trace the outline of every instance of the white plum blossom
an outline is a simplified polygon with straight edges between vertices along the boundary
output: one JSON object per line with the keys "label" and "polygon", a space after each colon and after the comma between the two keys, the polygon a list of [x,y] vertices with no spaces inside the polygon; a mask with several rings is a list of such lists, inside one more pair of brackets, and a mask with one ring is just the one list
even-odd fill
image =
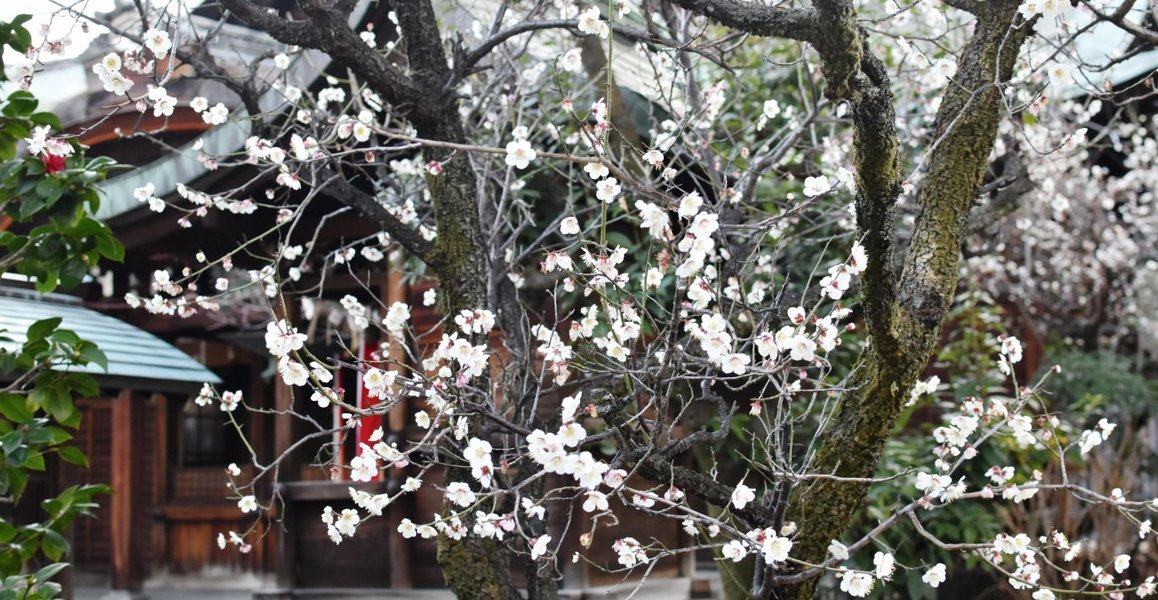
{"label": "white plum blossom", "polygon": [[620,539],[613,543],[612,548],[617,554],[619,564],[627,568],[633,568],[638,564],[644,564],[648,562],[648,557],[645,551],[641,545],[635,538],[629,537],[625,537]]}
{"label": "white plum blossom", "polygon": [[552,539],[550,535],[543,535],[536,538],[531,545],[531,553],[530,555],[532,560],[536,560],[548,554],[548,545]]}
{"label": "white plum blossom", "polygon": [[481,465],[488,465],[492,464],[491,455],[493,449],[490,443],[484,440],[477,438],[471,438],[463,455],[472,466]]}
{"label": "white plum blossom", "polygon": [[956,75],[958,64],[950,58],[940,58],[932,66],[931,70],[934,75],[932,82],[934,86],[938,86],[942,85]]}
{"label": "white plum blossom", "polygon": [[646,201],[640,200],[636,202],[636,208],[639,212],[641,221],[640,227],[647,230],[652,237],[658,240],[670,240],[672,236],[670,221],[667,211],[658,205]]}
{"label": "white plum blossom", "polygon": [[1055,88],[1063,88],[1073,82],[1072,69],[1070,66],[1060,62],[1051,62],[1046,69],[1046,73],[1051,85]]}
{"label": "white plum blossom", "polygon": [[133,81],[125,76],[119,71],[108,71],[101,63],[93,65],[94,72],[101,81],[105,90],[119,96],[125,96],[134,85]]}
{"label": "white plum blossom", "polygon": [[475,494],[466,483],[460,482],[453,482],[446,486],[446,496],[449,501],[454,504],[461,507],[465,507],[469,506],[475,502],[476,498]]}
{"label": "white plum blossom", "polygon": [[243,399],[243,393],[240,391],[227,391],[222,393],[221,398],[220,410],[224,412],[233,412],[239,406]]}
{"label": "white plum blossom", "polygon": [[907,405],[911,406],[916,403],[921,396],[928,394],[935,394],[940,386],[940,378],[934,374],[928,380],[922,381],[917,381],[914,385],[910,393],[910,398]]}
{"label": "white plum blossom", "polygon": [[764,101],[762,108],[762,116],[768,119],[773,119],[780,115],[781,111],[781,107],[777,101],[773,99]]}
{"label": "white plum blossom", "polygon": [[579,14],[578,24],[578,28],[580,32],[590,35],[595,35],[603,39],[607,39],[610,33],[610,28],[609,24],[601,19],[600,11],[598,6],[591,6]]}
{"label": "white plum blossom", "polygon": [[748,556],[749,552],[744,543],[738,540],[732,540],[725,544],[721,549],[721,553],[724,558],[738,563]]}
{"label": "white plum blossom", "polygon": [[1012,374],[1012,365],[1018,363],[1022,358],[1022,343],[1016,338],[1011,336],[1003,339],[1002,341],[998,363],[999,370],[1006,375]]}
{"label": "white plum blossom", "polygon": [[290,386],[294,387],[303,386],[307,384],[309,380],[309,372],[304,365],[287,357],[283,357],[278,366],[278,371],[285,383]]}
{"label": "white plum blossom", "polygon": [[681,218],[690,219],[698,214],[704,202],[702,196],[695,192],[686,195],[679,201],[678,214]]}
{"label": "white plum blossom", "polygon": [[840,589],[853,597],[866,597],[871,592],[874,582],[873,577],[867,573],[855,571],[847,570],[840,574]]}
{"label": "white plum blossom", "polygon": [[741,483],[736,486],[731,497],[732,505],[738,509],[742,509],[749,503],[755,500],[755,490]]}
{"label": "white plum blossom", "polygon": [[[122,62],[119,54],[115,52],[110,52],[104,56],[99,64],[108,72],[119,71],[122,67]],[[32,154],[36,154],[36,152],[32,152]]]}
{"label": "white plum blossom", "polygon": [[506,164],[520,170],[527,168],[530,162],[537,158],[537,153],[532,147],[528,139],[517,139],[506,144]]}
{"label": "white plum blossom", "polygon": [[573,48],[560,56],[557,63],[562,70],[568,72],[577,73],[582,71],[582,52],[580,48]]}
{"label": "white plum blossom", "polygon": [[652,166],[653,169],[659,169],[663,167],[664,161],[664,156],[662,152],[655,148],[651,148],[640,157],[646,163]]}
{"label": "white plum blossom", "polygon": [[804,334],[803,330],[790,326],[785,326],[778,331],[775,337],[775,345],[783,352],[788,352],[791,360],[809,362],[815,359],[816,342]]}
{"label": "white plum blossom", "polygon": [[827,551],[829,555],[838,560],[847,560],[850,556],[848,548],[840,542],[836,540],[832,540],[829,545]]}
{"label": "white plum blossom", "polygon": [[203,384],[194,401],[197,406],[206,407],[211,406],[213,402],[214,392],[209,383]]}
{"label": "white plum blossom", "polygon": [[721,372],[725,374],[738,375],[743,375],[747,370],[748,365],[751,361],[750,357],[746,354],[740,353],[729,353],[720,359],[719,364]]}
{"label": "white plum blossom", "polygon": [[375,398],[384,399],[390,395],[393,386],[397,377],[397,372],[390,370],[382,370],[375,367],[369,367],[362,375],[362,384],[365,388],[368,395]]}
{"label": "white plum blossom", "polygon": [[584,172],[593,180],[597,181],[608,176],[611,172],[606,165],[601,162],[587,162],[583,168]]}
{"label": "white plum blossom", "polygon": [[401,302],[395,302],[387,309],[387,313],[382,322],[387,331],[396,337],[401,336],[403,331],[408,323],[411,316],[411,311],[409,305]]}
{"label": "white plum blossom", "polygon": [[222,103],[218,103],[202,113],[202,118],[204,122],[210,125],[222,125],[228,121],[229,111],[227,107]]}
{"label": "white plum blossom", "polygon": [[255,496],[251,495],[246,495],[241,498],[238,503],[238,506],[242,513],[256,512],[259,508]]}
{"label": "white plum blossom", "polygon": [[922,581],[931,587],[936,588],[946,580],[947,576],[946,572],[947,568],[945,564],[941,563],[938,563],[927,570],[922,576]]}
{"label": "white plum blossom", "polygon": [[172,116],[177,102],[176,98],[169,95],[164,87],[155,86],[151,86],[147,95],[148,99],[153,102],[153,117]]}
{"label": "white plum blossom", "polygon": [[167,31],[154,28],[145,32],[144,36],[145,42],[145,46],[159,59],[164,59],[172,47],[172,42]]}
{"label": "white plum blossom", "polygon": [[587,495],[582,507],[585,512],[600,512],[609,510],[609,503],[606,495],[594,490],[587,491]]}
{"label": "white plum blossom", "polygon": [[803,194],[808,197],[815,197],[826,193],[833,188],[827,177],[822,176],[807,177],[804,182]]}
{"label": "white plum blossom", "polygon": [[298,333],[297,329],[284,320],[269,323],[266,330],[265,341],[268,351],[275,357],[285,357],[291,352],[297,351],[302,349],[306,340],[306,335]]}
{"label": "white plum blossom", "polygon": [[761,549],[765,561],[769,563],[787,562],[794,543],[788,537],[777,535],[770,530],[766,530],[764,539]]}
{"label": "white plum blossom", "polygon": [[895,559],[891,553],[876,552],[873,558],[874,568],[875,574],[878,579],[885,580],[891,579],[895,569]]}
{"label": "white plum blossom", "polygon": [[495,326],[495,318],[494,313],[489,310],[484,309],[482,310],[463,310],[455,318],[455,322],[463,333],[468,334],[485,334],[490,332]]}
{"label": "white plum blossom", "polygon": [[612,177],[608,177],[599,181],[596,185],[596,197],[606,203],[611,203],[620,195],[621,188],[616,178]]}
{"label": "white plum blossom", "polygon": [[522,505],[524,513],[528,518],[541,519],[545,516],[545,508],[542,506],[534,502],[529,498],[522,498]]}
{"label": "white plum blossom", "polygon": [[418,534],[418,527],[408,518],[403,518],[396,530],[406,539],[410,539],[416,537]]}
{"label": "white plum blossom", "polygon": [[351,473],[350,480],[366,482],[371,481],[377,477],[379,473],[376,456],[371,452],[364,452],[350,460]]}

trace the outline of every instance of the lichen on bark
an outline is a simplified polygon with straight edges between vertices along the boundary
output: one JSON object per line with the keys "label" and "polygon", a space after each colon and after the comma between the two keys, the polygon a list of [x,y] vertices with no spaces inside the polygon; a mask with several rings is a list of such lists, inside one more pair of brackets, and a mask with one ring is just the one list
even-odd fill
{"label": "lichen on bark", "polygon": [[510,580],[510,567],[506,552],[502,551],[499,542],[493,539],[483,539],[468,535],[460,540],[454,540],[440,535],[437,548],[437,558],[448,586],[459,600],[521,600],[522,596]]}

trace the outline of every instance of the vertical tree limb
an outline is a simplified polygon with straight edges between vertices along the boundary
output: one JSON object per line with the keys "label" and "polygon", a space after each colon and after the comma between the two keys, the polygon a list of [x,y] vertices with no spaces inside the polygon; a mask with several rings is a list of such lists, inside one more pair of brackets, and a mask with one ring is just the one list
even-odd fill
{"label": "vertical tree limb", "polygon": [[[931,358],[958,282],[958,261],[968,213],[980,186],[1000,121],[1004,114],[1001,93],[995,82],[1007,81],[1025,36],[1025,28],[1011,29],[1017,17],[1017,3],[1007,0],[990,3],[979,15],[974,36],[965,51],[955,82],[949,84],[935,123],[935,138],[939,140],[928,159],[929,172],[920,195],[920,208],[895,299],[888,314],[878,314],[870,327],[874,332],[870,346],[862,357],[851,390],[843,397],[822,436],[822,444],[810,470],[851,478],[872,476],[885,443],[912,386]],[[800,527],[793,556],[813,564],[825,560],[828,542],[841,536],[868,489],[867,483],[814,479],[796,488],[790,501],[787,515]],[[814,579],[782,593],[783,598],[811,599],[818,580]],[[866,272],[866,289],[885,286]],[[879,298],[866,298],[866,303],[881,302]],[[863,210],[858,194],[858,214]],[[866,182],[863,172],[857,179]]]}

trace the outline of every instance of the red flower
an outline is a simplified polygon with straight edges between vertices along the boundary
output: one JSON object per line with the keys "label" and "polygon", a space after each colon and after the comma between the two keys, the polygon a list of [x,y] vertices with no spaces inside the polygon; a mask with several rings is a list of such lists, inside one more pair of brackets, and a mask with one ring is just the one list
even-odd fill
{"label": "red flower", "polygon": [[58,155],[47,153],[41,154],[41,159],[44,165],[45,171],[48,174],[53,174],[65,169],[66,165],[66,160],[65,156]]}

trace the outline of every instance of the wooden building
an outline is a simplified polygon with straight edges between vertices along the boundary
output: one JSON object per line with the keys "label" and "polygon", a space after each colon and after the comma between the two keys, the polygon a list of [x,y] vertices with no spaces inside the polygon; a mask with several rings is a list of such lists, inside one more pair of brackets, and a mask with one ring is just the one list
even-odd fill
{"label": "wooden building", "polygon": [[[81,519],[72,532],[73,560],[81,568],[94,565],[108,572],[114,588],[131,589],[140,586],[147,557],[169,537],[183,535],[179,525],[152,517],[189,509],[192,502],[220,503],[220,481],[210,490],[205,486],[189,495],[178,482],[180,471],[171,468],[168,443],[203,444],[202,440],[170,433],[171,415],[188,412],[188,400],[203,383],[219,384],[223,380],[187,354],[162,339],[129,324],[83,306],[79,299],[59,294],[40,295],[26,289],[0,286],[0,326],[7,338],[0,346],[11,348],[23,344],[22,335],[33,322],[54,317],[62,318],[61,326],[98,345],[108,358],[107,371],[91,364],[70,370],[91,373],[101,386],[101,396],[76,400],[84,416],[73,441],[91,460],[91,469],[62,464],[51,465],[47,475],[35,483],[30,495],[55,496],[62,488],[79,483],[109,483],[116,492],[110,497],[101,499],[100,519]],[[172,455],[179,457],[191,451],[181,446]],[[206,514],[205,506],[196,506],[197,514]],[[232,512],[223,518],[238,520]]]}

